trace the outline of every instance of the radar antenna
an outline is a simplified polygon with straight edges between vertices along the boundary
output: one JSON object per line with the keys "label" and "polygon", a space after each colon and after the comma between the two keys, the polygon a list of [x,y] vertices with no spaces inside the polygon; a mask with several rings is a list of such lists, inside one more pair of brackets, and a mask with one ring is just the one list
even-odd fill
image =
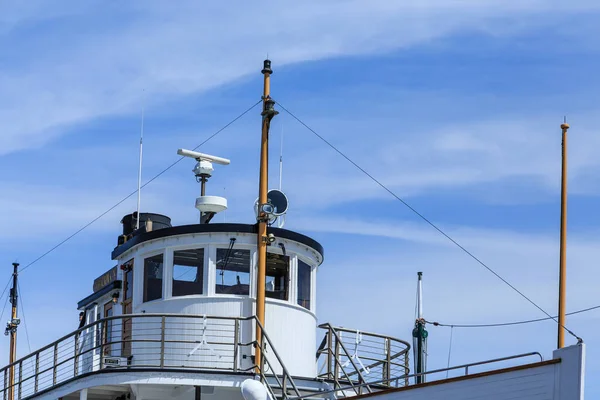
{"label": "radar antenna", "polygon": [[198,162],[192,171],[195,175],[196,179],[201,185],[201,195],[196,200],[195,207],[200,211],[200,224],[205,224],[209,223],[216,213],[223,211],[227,209],[227,199],[219,196],[206,196],[206,182],[211,177],[214,170],[213,163],[224,165],[229,165],[231,160],[185,149],[178,149],[177,154],[194,159]]}

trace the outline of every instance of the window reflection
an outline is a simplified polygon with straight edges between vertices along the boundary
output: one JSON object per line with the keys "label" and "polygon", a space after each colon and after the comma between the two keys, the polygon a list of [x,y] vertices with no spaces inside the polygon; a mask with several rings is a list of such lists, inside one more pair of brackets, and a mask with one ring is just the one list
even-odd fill
{"label": "window reflection", "polygon": [[155,256],[144,259],[144,292],[143,301],[146,302],[162,298],[163,257],[163,253]]}
{"label": "window reflection", "polygon": [[173,281],[172,296],[183,296],[203,293],[203,276],[204,254],[204,249],[193,249],[177,251],[174,252],[173,273]]}
{"label": "window reflection", "polygon": [[250,271],[250,250],[219,248],[216,253],[217,258],[216,267],[216,294],[222,294],[249,295]]}
{"label": "window reflection", "polygon": [[298,291],[297,304],[307,309],[310,309],[311,285],[311,267],[307,264],[300,260],[298,260]]}
{"label": "window reflection", "polygon": [[272,253],[267,253],[266,272],[266,297],[268,297],[283,300],[288,300],[289,265],[289,258],[290,257]]}

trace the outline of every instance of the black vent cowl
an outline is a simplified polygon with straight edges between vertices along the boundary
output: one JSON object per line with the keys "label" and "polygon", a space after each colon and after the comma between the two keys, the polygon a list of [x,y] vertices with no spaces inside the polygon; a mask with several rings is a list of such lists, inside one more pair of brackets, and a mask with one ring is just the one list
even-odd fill
{"label": "black vent cowl", "polygon": [[139,231],[136,231],[137,219],[137,211],[124,216],[121,221],[123,232],[121,236],[119,236],[118,243],[119,245],[123,243],[133,236],[139,233],[146,232],[146,221],[152,221],[152,231],[172,227],[170,218],[164,215],[153,213],[140,213],[140,227]]}

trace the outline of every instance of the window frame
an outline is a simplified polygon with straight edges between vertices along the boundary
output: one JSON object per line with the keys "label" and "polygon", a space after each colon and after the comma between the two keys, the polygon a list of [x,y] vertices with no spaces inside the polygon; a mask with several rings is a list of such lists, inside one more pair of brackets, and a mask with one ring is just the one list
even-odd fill
{"label": "window frame", "polygon": [[[265,285],[265,299],[269,299],[287,303],[290,303],[293,297],[292,288],[294,280],[293,278],[294,274],[293,269],[293,264],[295,255],[283,255],[283,251],[270,251],[267,248],[267,257],[266,264],[268,264],[269,253],[283,257],[287,257],[287,282],[285,283],[286,293],[286,299],[281,299],[276,297],[272,297],[268,296],[269,291],[266,290],[266,282]],[[265,277],[269,276],[266,270]],[[267,266],[265,264],[265,269]]]}
{"label": "window frame", "polygon": [[[165,293],[167,293],[165,283],[168,280],[166,274],[166,270],[169,268],[165,268],[165,264],[169,265],[170,261],[169,259],[169,255],[165,248],[159,251],[151,252],[144,254],[140,255],[142,268],[141,269],[141,303],[147,303],[156,301],[165,300]],[[162,254],[163,260],[162,270],[161,297],[151,300],[145,300],[146,294],[146,265],[145,260],[154,257]],[[134,272],[135,275],[135,269]]]}
{"label": "window frame", "polygon": [[235,244],[232,250],[241,250],[249,252],[248,287],[248,294],[217,293],[218,274],[217,255],[219,248],[226,251],[229,247],[229,243],[211,243],[211,251],[209,252],[210,266],[210,272],[209,270],[210,279],[209,286],[211,290],[209,294],[213,296],[236,297],[241,298],[254,298],[253,294],[255,290],[254,276],[254,270],[256,267],[256,246],[252,246],[243,244]]}
{"label": "window frame", "polygon": [[[195,246],[191,244],[189,245],[173,247],[169,249],[169,265],[168,283],[167,288],[168,298],[184,298],[190,296],[209,296],[209,291],[208,278],[209,274],[208,272],[210,265],[210,246],[206,245],[199,245]],[[202,293],[198,294],[175,295],[173,294],[175,273],[175,253],[179,251],[184,251],[187,250],[203,250],[202,273]]]}
{"label": "window frame", "polygon": [[[313,276],[315,267],[309,260],[302,257],[296,256],[295,287],[295,298],[293,304],[306,310],[310,311],[314,313],[314,280]],[[299,305],[300,287],[300,263],[302,263],[309,267],[309,280],[308,284],[309,290],[309,298],[308,300],[309,304],[308,308],[300,304]]]}

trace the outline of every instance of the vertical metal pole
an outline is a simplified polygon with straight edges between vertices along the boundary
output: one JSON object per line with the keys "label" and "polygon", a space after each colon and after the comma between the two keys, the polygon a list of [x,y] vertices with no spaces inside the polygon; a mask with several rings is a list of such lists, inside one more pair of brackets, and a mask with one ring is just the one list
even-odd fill
{"label": "vertical metal pole", "polygon": [[270,97],[270,76],[272,72],[270,60],[265,60],[262,72],[264,76],[264,83],[262,121],[261,150],[260,157],[259,198],[257,241],[257,259],[258,263],[256,284],[257,290],[256,313],[257,320],[256,329],[257,346],[256,363],[258,366],[262,366],[262,344],[261,325],[265,327],[265,295],[266,273],[267,235],[267,229],[268,215],[262,210],[262,206],[267,203],[268,179],[268,142],[270,123],[271,119],[278,113],[273,109],[274,103]]}
{"label": "vertical metal pole", "polygon": [[40,352],[36,353],[35,365],[35,369],[34,388],[34,393],[37,393],[38,389],[39,377],[39,353]]}
{"label": "vertical metal pole", "polygon": [[327,333],[327,375],[329,379],[333,378],[332,364],[333,352],[332,344],[333,346],[332,340],[332,336],[331,327],[329,327]]}
{"label": "vertical metal pole", "polygon": [[383,373],[383,377],[386,381],[384,384],[388,386],[392,385],[390,381],[388,381],[391,377],[391,346],[390,339],[386,337],[385,341],[386,361],[385,367]]}
{"label": "vertical metal pole", "polygon": [[566,251],[567,207],[567,131],[569,127],[565,120],[561,125],[562,133],[562,170],[561,193],[561,206],[560,239],[560,261],[559,284],[559,305],[558,328],[558,348],[564,347],[564,327],[566,323]]}
{"label": "vertical metal pole", "polygon": [[22,373],[23,363],[22,359],[19,363],[19,369],[18,388],[18,394],[17,398],[20,400],[22,396],[21,397],[22,391]]}
{"label": "vertical metal pole", "polygon": [[235,321],[234,330],[234,344],[233,355],[234,353],[233,360],[234,364],[233,365],[233,371],[236,372],[238,371],[238,358],[239,336],[239,321],[236,317]]}
{"label": "vertical metal pole", "polygon": [[[9,364],[13,364],[16,360],[17,346],[17,311],[18,295],[17,291],[18,283],[18,263],[13,263],[13,285],[10,294],[10,301],[12,306],[11,319],[7,326],[7,330],[10,334],[10,345]],[[14,365],[12,365],[9,370],[9,377],[8,400],[14,400],[14,380],[15,376]]]}
{"label": "vertical metal pole", "polygon": [[161,316],[161,341],[160,346],[161,344],[160,355],[160,367],[162,368],[164,367],[165,349],[165,325],[166,327],[165,320],[165,316]]}
{"label": "vertical metal pole", "polygon": [[78,349],[79,339],[81,335],[82,332],[78,332],[74,337],[75,341],[74,350],[74,376],[75,378],[78,374]]}
{"label": "vertical metal pole", "polygon": [[140,223],[141,215],[140,217],[141,194],[142,168],[143,144],[144,120],[144,109],[142,110],[141,131],[140,135],[139,156],[139,162],[138,179],[137,202],[137,213],[136,230],[140,228]]}
{"label": "vertical metal pole", "polygon": [[405,355],[405,386],[408,386],[409,384],[409,377],[408,379],[409,373],[409,352],[407,351]]}
{"label": "vertical metal pole", "polygon": [[335,356],[334,371],[335,377],[336,383],[340,374],[339,367],[339,356],[340,348],[338,338],[337,340],[337,336],[335,339],[334,358]]}
{"label": "vertical metal pole", "polygon": [[53,385],[56,385],[57,381],[57,371],[58,351],[58,341],[54,346],[53,368]]}

